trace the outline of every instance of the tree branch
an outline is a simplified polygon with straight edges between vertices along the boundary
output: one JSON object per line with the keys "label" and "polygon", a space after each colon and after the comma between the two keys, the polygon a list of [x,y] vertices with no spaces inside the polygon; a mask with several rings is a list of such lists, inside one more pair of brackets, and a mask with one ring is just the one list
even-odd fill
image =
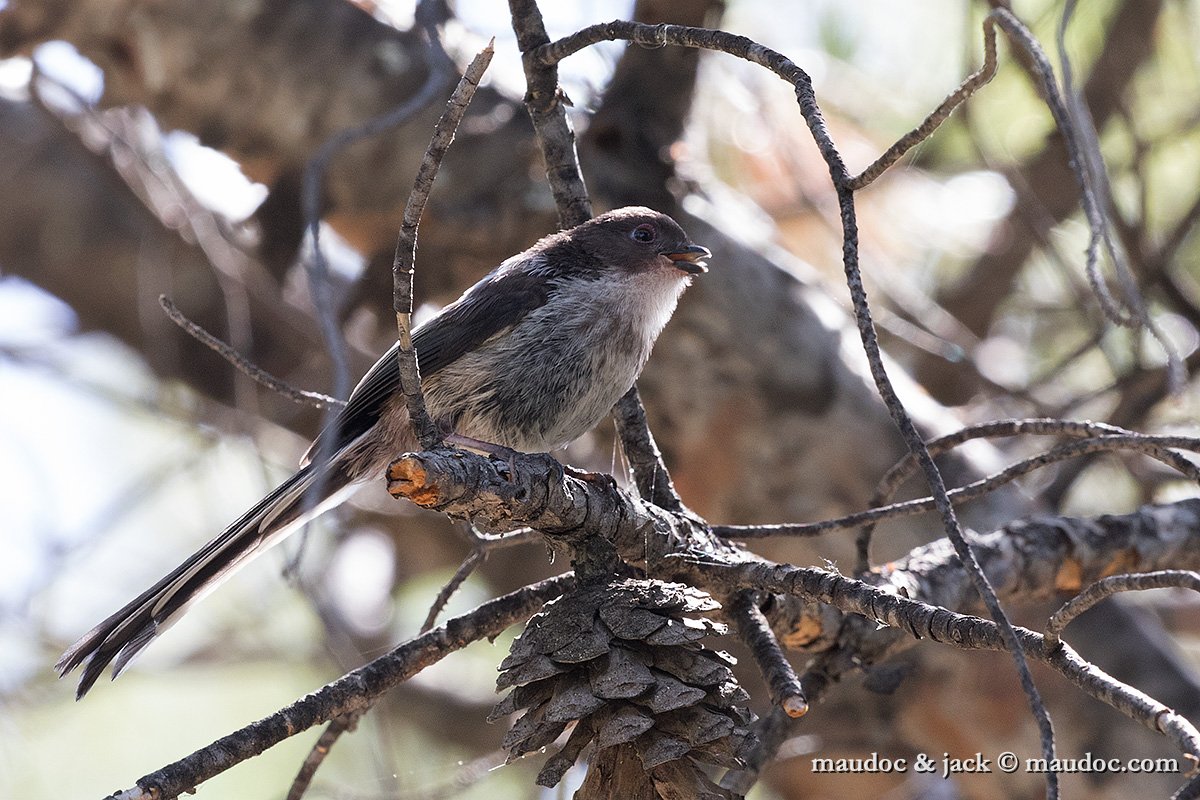
{"label": "tree branch", "polygon": [[[971,598],[973,583],[947,539],[918,550],[905,562],[881,577],[878,587],[819,569],[774,564],[724,544],[699,526],[641,501],[611,485],[584,481],[547,469],[548,456],[520,455],[504,466],[476,456],[446,450],[404,455],[389,468],[389,491],[421,505],[492,528],[526,523],[554,539],[568,542],[590,535],[604,535],[627,561],[643,563],[653,576],[704,586],[711,594],[758,588],[790,597],[803,604],[815,602],[864,617],[848,652],[888,654],[905,634],[967,649],[1005,650],[1002,632],[996,623],[947,610]],[[1075,577],[1107,569],[1112,559],[1137,555],[1136,569],[1157,570],[1162,562],[1188,565],[1200,558],[1200,499],[1164,506],[1150,506],[1128,516],[1078,520],[1050,517],[1020,522],[972,544],[993,572],[1009,576],[1006,585],[1012,593],[1034,586],[1048,592]],[[1014,629],[1023,652],[1054,667],[1082,690],[1168,737],[1186,754],[1200,754],[1200,735],[1181,717],[1145,695],[1109,677],[1069,650],[1051,653],[1038,633]],[[774,605],[771,616],[783,616],[794,609],[785,602]],[[1050,552],[1032,546],[1030,534],[1038,534]]]}
{"label": "tree branch", "polygon": [[231,346],[186,317],[166,295],[159,295],[159,303],[168,318],[195,339],[211,349],[244,374],[270,390],[295,402],[307,404],[318,408],[343,407],[346,401],[320,393],[296,388],[260,368]]}
{"label": "tree branch", "polygon": [[494,54],[494,39],[472,61],[462,76],[447,103],[446,109],[436,125],[432,139],[424,155],[404,210],[393,266],[393,307],[396,317],[399,344],[397,354],[400,385],[416,440],[426,449],[440,446],[442,439],[441,433],[427,412],[421,388],[417,357],[411,339],[411,316],[413,308],[413,284],[418,228],[423,211],[441,163],[452,142],[458,126]]}
{"label": "tree branch", "polygon": [[1113,575],[1096,582],[1065,604],[1049,618],[1043,635],[1048,647],[1054,647],[1060,640],[1061,633],[1071,621],[1108,597],[1121,592],[1165,588],[1184,588],[1200,592],[1200,573],[1183,570],[1164,570],[1150,573]]}
{"label": "tree branch", "polygon": [[560,595],[573,584],[573,576],[567,574],[526,587],[483,604],[469,613],[453,619],[441,627],[406,642],[389,653],[351,672],[272,715],[230,734],[178,761],[139,779],[134,787],[110,796],[115,800],[172,800],[218,774],[311,727],[344,716],[363,713],[381,695],[426,667],[475,641],[496,636],[506,628],[529,617],[550,600]]}

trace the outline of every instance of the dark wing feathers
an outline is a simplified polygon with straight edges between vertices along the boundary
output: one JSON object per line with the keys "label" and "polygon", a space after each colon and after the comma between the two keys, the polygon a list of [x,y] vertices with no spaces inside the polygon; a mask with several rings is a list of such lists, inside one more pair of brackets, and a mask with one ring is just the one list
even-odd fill
{"label": "dark wing feathers", "polygon": [[[545,278],[511,270],[498,270],[483,279],[458,300],[448,306],[413,333],[413,342],[422,376],[432,375],[505,328],[516,324],[530,312],[547,302],[551,286]],[[353,391],[347,403],[333,423],[323,430],[300,462],[307,465],[321,447],[333,454],[375,425],[383,405],[398,389],[397,342],[369,370]]]}
{"label": "dark wing feathers", "polygon": [[482,280],[459,300],[446,307],[440,314],[414,332],[413,341],[422,375],[432,375],[499,332],[520,322],[528,313],[544,304],[549,297],[549,285],[544,278],[521,272],[508,272]]}

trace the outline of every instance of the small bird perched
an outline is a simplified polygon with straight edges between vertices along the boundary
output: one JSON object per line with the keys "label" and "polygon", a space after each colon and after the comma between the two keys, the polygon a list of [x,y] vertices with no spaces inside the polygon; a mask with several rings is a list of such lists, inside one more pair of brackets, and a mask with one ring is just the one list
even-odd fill
{"label": "small bird perched", "polygon": [[[606,213],[572,229],[552,234],[504,262],[412,334],[430,417],[446,434],[529,453],[559,449],[595,426],[634,383],[691,276],[706,271],[707,248],[693,244],[673,218],[646,208],[630,207]],[[403,452],[419,449],[399,387],[397,343],[367,372],[331,425],[319,435],[295,473],[165,577],[92,629],[62,655],[55,667],[61,677],[83,663],[77,698],[84,696],[110,661],[114,679],[136,654],[224,578],[320,512],[344,500],[351,485],[380,475]]]}

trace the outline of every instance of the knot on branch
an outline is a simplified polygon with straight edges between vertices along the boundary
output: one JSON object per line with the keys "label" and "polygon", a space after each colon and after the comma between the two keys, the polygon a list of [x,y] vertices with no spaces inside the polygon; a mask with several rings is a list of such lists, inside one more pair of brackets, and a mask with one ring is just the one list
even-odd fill
{"label": "knot on branch", "polygon": [[707,649],[699,642],[707,635],[725,633],[725,626],[702,617],[684,616],[715,610],[721,606],[707,594],[686,585],[629,579],[613,583],[589,583],[553,602],[532,619],[501,666],[498,688],[513,690],[494,708],[491,720],[525,710],[503,740],[511,760],[552,743],[572,722],[576,725],[563,748],[546,762],[537,779],[542,786],[555,786],[590,742],[596,747],[588,777],[622,771],[623,786],[677,782],[682,778],[697,789],[695,796],[730,797],[706,778],[699,764],[740,767],[753,740],[747,728],[753,717],[744,705],[749,697],[736,681],[729,667],[736,662],[728,654]]}

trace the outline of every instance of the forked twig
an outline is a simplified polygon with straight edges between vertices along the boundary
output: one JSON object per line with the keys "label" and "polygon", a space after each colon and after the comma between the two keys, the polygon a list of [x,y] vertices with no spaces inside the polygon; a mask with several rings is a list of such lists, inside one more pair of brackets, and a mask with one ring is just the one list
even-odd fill
{"label": "forked twig", "polygon": [[984,60],[979,70],[969,76],[918,126],[903,136],[869,166],[848,182],[848,188],[855,191],[869,185],[913,147],[925,141],[951,114],[958,106],[994,78],[998,64],[995,32],[993,26],[984,26]]}

